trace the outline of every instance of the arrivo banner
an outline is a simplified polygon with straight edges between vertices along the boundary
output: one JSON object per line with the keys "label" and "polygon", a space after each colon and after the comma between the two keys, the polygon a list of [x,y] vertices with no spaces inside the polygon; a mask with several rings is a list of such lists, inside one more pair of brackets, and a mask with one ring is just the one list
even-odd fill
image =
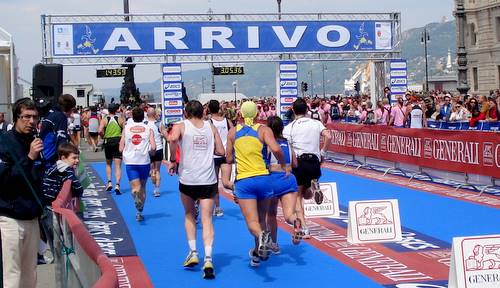
{"label": "arrivo banner", "polygon": [[405,163],[442,170],[490,176],[500,178],[500,133],[490,132],[464,131],[459,132],[440,130],[394,128],[386,126],[370,125],[357,125],[337,123],[327,125],[333,135],[328,151],[352,154]]}

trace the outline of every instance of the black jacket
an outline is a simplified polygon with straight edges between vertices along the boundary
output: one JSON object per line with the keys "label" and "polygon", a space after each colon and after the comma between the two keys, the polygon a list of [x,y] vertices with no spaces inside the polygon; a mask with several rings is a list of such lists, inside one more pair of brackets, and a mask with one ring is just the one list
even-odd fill
{"label": "black jacket", "polygon": [[28,156],[30,145],[33,140],[33,135],[19,134],[14,128],[6,133],[0,131],[0,216],[5,216],[20,220],[31,220],[41,215],[42,209],[22,174],[16,166],[14,161],[18,161],[32,186],[37,194],[38,198],[41,199],[40,189],[43,172],[42,166],[40,162],[31,160]]}

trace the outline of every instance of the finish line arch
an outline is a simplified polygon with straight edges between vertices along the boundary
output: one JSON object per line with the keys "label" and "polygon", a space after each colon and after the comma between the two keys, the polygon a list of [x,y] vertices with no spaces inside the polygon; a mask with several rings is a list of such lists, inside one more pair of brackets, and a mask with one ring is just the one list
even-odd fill
{"label": "finish line arch", "polygon": [[[106,15],[42,15],[41,23],[44,63],[58,63],[69,66],[113,65],[131,64],[125,60],[132,56],[134,64],[170,64],[207,63],[284,62],[276,68],[277,95],[284,101],[277,101],[281,106],[282,115],[290,105],[290,101],[298,96],[296,62],[325,61],[376,61],[379,74],[385,74],[384,61],[401,59],[401,30],[400,13],[317,13],[315,14],[128,14]],[[175,101],[179,90],[165,90],[165,83],[177,87],[176,81],[167,81],[161,85],[164,89],[162,98]],[[181,80],[181,71],[174,75],[163,75],[163,79],[167,78]],[[384,84],[377,83],[374,90],[381,90]],[[164,97],[166,92],[177,92],[168,97]],[[169,65],[168,71],[180,70]],[[381,83],[385,76],[377,77]]]}

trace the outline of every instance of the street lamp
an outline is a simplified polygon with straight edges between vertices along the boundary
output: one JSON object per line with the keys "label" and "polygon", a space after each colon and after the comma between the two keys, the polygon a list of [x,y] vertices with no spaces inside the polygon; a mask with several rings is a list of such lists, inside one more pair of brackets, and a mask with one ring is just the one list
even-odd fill
{"label": "street lamp", "polygon": [[234,98],[235,108],[237,105],[236,106],[237,101],[237,85],[238,85],[237,81],[233,81],[232,86],[233,84],[234,92]]}
{"label": "street lamp", "polygon": [[421,39],[421,44],[425,45],[424,46],[425,62],[425,91],[427,92],[429,91],[428,72],[428,56],[427,43],[430,42],[430,37],[426,27],[424,27],[424,31],[422,32]]}
{"label": "street lamp", "polygon": [[327,97],[326,96],[325,83],[325,72],[329,70],[328,69],[325,63],[323,63],[322,68],[322,82],[323,94],[323,98]]}
{"label": "street lamp", "polygon": [[205,91],[205,84],[204,84],[206,79],[203,75],[202,77],[202,92],[204,95]]}

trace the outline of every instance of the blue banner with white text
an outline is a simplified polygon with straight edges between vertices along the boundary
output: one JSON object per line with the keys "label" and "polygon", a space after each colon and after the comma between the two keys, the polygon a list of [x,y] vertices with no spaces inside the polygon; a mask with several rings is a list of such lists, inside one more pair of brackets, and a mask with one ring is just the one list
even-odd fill
{"label": "blue banner with white text", "polygon": [[319,21],[267,21],[263,22],[251,21],[201,22],[159,22],[101,23],[56,24],[52,25],[53,49],[53,56],[112,56],[177,54],[188,55],[221,54],[235,53],[239,54],[262,53],[289,53],[354,52],[358,51],[369,52],[378,52],[393,51],[393,32],[392,21]]}

